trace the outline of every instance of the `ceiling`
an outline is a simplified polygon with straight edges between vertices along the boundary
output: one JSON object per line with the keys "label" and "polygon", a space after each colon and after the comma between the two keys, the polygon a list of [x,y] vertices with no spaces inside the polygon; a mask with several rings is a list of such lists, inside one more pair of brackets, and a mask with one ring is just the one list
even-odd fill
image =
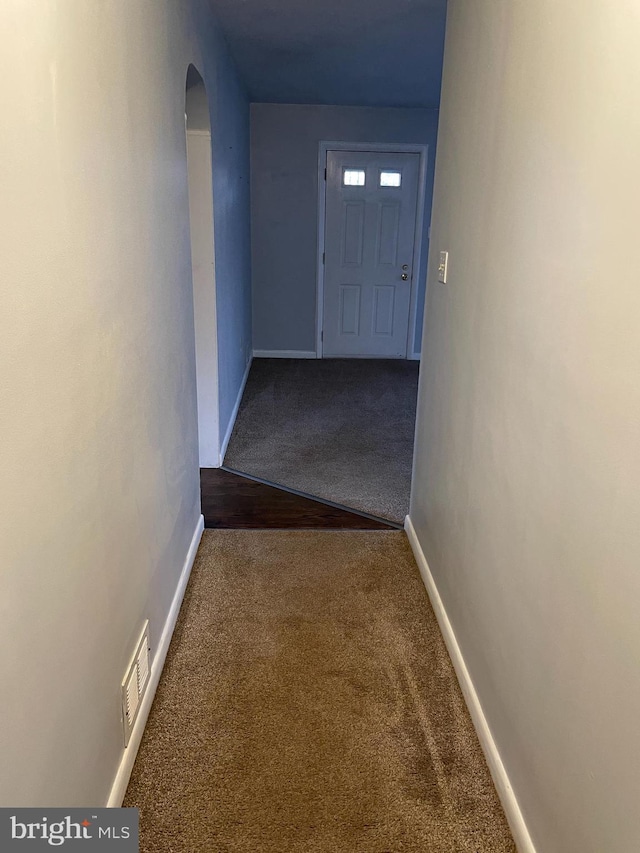
{"label": "ceiling", "polygon": [[231,51],[248,88],[252,102],[295,103],[434,108],[439,104],[446,6],[446,0],[210,0],[223,28]]}

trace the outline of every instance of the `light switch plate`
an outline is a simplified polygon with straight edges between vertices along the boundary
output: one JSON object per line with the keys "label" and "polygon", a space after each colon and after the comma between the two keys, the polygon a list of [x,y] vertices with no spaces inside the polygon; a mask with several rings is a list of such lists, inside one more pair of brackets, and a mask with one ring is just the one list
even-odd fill
{"label": "light switch plate", "polygon": [[439,255],[438,281],[442,283],[447,283],[448,259],[448,251],[441,251]]}

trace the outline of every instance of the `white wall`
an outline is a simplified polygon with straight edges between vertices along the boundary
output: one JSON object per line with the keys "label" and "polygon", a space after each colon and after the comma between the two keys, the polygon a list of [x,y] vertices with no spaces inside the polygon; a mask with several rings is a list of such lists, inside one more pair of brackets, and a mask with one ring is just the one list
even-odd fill
{"label": "white wall", "polygon": [[[640,8],[635,0],[539,0],[533,4],[508,0],[450,0],[440,127],[411,515],[537,849],[549,853],[631,853],[640,843],[640,733],[640,618],[640,333],[640,192]],[[450,250],[449,284],[437,285],[437,251]]]}
{"label": "white wall", "polygon": [[209,131],[188,129],[187,134],[187,147],[191,252],[193,283],[197,391],[199,458],[200,467],[217,467],[220,463],[219,401],[217,335],[217,325],[213,223],[211,151],[211,135]]}
{"label": "white wall", "polygon": [[[253,343],[255,350],[316,351],[316,292],[319,141],[420,143],[429,145],[424,224],[424,249],[419,273],[418,318],[423,316],[428,241],[426,236],[430,219],[438,114],[438,110],[341,107],[307,105],[251,104],[251,139]],[[422,328],[419,321],[414,343],[419,352]]]}
{"label": "white wall", "polygon": [[220,463],[220,427],[218,341],[214,237],[214,220],[212,176],[212,142],[208,95],[201,77],[191,65],[188,72],[186,102],[188,180],[191,257],[193,285],[198,423],[199,461],[200,467],[218,467]]}
{"label": "white wall", "polygon": [[[183,0],[80,2],[73,0],[8,0],[0,9],[0,103],[4,120],[0,143],[0,278],[3,294],[0,310],[0,525],[2,592],[0,599],[0,672],[2,719],[0,730],[0,805],[104,805],[121,756],[120,682],[144,618],[150,617],[152,647],[156,647],[199,515],[194,329],[189,243],[184,117],[185,74],[190,61],[201,69],[213,103],[212,119],[230,113],[237,137],[246,100],[205,6]],[[234,180],[237,152],[228,153],[228,136],[214,153],[219,204],[231,220],[217,237],[230,250],[246,194]]]}

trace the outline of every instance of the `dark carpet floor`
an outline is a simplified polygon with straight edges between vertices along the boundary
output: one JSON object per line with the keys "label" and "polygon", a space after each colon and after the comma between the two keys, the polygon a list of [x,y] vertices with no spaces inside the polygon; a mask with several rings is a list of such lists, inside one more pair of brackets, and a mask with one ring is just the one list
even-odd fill
{"label": "dark carpet floor", "polygon": [[327,359],[320,360],[256,359],[253,363],[235,426],[224,461],[227,467],[359,510],[402,523],[409,507],[419,362],[395,360]]}
{"label": "dark carpet floor", "polygon": [[148,853],[514,853],[515,848],[429,602],[403,532],[232,531],[205,531],[124,803],[141,809],[141,852]]}

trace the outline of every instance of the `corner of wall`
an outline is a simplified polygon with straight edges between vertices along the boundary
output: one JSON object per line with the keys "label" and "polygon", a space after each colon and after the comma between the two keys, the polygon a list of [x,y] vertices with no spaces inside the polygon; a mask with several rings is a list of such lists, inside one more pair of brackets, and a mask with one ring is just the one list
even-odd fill
{"label": "corner of wall", "polygon": [[188,582],[195,560],[198,548],[204,529],[204,517],[200,514],[185,559],[171,604],[152,663],[148,687],[144,694],[138,715],[134,725],[128,745],[124,748],[117,772],[113,782],[106,806],[113,808],[121,807],[139,748],[164,665]]}
{"label": "corner of wall", "polygon": [[405,530],[453,665],[474,726],[519,853],[537,853],[531,836],[502,759],[496,742],[491,731],[454,630],[410,517],[408,514],[405,520]]}

